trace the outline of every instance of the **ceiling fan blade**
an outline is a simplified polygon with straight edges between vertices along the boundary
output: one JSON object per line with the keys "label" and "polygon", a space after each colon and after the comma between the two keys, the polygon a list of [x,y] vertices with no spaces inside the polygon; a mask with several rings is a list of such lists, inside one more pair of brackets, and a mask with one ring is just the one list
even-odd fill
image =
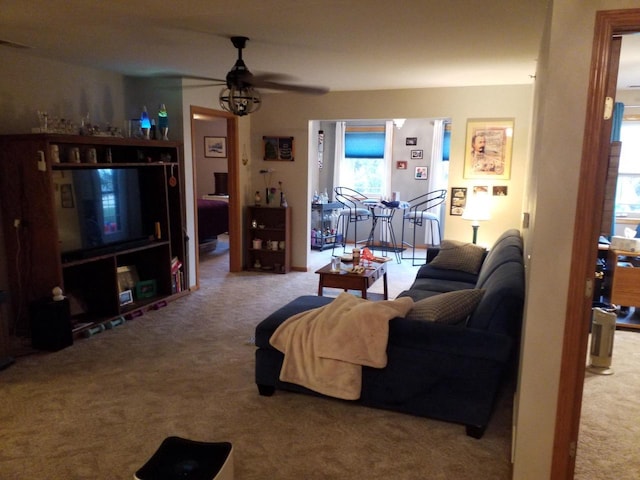
{"label": "ceiling fan blade", "polygon": [[264,80],[254,77],[252,84],[256,88],[273,90],[288,91],[306,94],[323,95],[329,92],[329,89],[325,87],[313,86],[286,84]]}
{"label": "ceiling fan blade", "polygon": [[226,84],[226,80],[211,77],[196,75],[187,74],[179,73],[165,73],[161,74],[157,74],[152,76],[156,78],[169,79],[179,80],[184,79],[197,80],[209,82],[214,82],[214,85],[222,85]]}
{"label": "ceiling fan blade", "polygon": [[211,82],[215,82],[215,84],[220,85],[224,85],[226,84],[226,80],[203,76],[193,75],[181,75],[180,78],[184,79],[197,80]]}

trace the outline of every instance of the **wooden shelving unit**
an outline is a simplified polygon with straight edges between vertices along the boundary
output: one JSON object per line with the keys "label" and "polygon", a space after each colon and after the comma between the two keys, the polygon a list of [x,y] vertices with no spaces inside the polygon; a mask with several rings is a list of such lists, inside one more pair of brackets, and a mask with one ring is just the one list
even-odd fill
{"label": "wooden shelving unit", "polygon": [[[291,207],[261,207],[251,206],[247,208],[246,227],[245,270],[258,271],[270,273],[288,273],[291,268],[290,256],[291,246]],[[254,241],[260,242],[259,248]]]}
{"label": "wooden shelving unit", "polygon": [[[3,225],[9,276],[9,287],[17,334],[29,335],[29,304],[51,297],[52,288],[60,285],[71,304],[72,326],[77,333],[113,319],[140,315],[145,309],[157,307],[187,291],[186,252],[184,228],[182,144],[177,142],[128,139],[113,137],[47,134],[0,136],[0,200],[3,210]],[[124,266],[135,267],[136,279],[147,287],[144,291],[132,289],[130,302],[122,302],[122,288],[118,281],[118,268]],[[177,270],[172,267],[172,259],[177,259],[181,266]],[[76,150],[79,162],[70,162]]]}

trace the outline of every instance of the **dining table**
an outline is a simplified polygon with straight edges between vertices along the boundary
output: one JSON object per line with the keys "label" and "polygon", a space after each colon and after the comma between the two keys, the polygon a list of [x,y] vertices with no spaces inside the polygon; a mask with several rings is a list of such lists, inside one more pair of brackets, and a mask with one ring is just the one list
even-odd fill
{"label": "dining table", "polygon": [[[395,254],[397,263],[401,263],[401,251],[397,243],[393,227],[393,218],[396,211],[406,209],[410,207],[409,203],[405,201],[388,201],[381,199],[366,199],[361,201],[371,213],[372,221],[372,226],[367,241],[367,246],[371,249],[379,249],[385,257],[390,250]],[[380,240],[379,244],[375,244],[375,233],[377,225],[380,225]]]}

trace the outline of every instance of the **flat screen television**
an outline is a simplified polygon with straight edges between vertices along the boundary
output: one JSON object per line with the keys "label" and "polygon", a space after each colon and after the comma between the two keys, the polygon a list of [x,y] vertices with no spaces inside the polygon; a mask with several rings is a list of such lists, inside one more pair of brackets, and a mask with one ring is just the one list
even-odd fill
{"label": "flat screen television", "polygon": [[54,172],[55,189],[57,198],[55,202],[58,228],[58,236],[63,261],[85,258],[152,241],[154,234],[154,220],[144,218],[144,192],[141,186],[141,172],[136,168],[106,168],[102,169],[67,170]]}

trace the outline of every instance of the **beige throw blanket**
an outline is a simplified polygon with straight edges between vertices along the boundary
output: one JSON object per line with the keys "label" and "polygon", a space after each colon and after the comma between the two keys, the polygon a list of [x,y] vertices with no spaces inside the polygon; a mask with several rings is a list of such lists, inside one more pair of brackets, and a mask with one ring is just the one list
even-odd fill
{"label": "beige throw blanket", "polygon": [[389,328],[388,321],[395,317],[404,317],[413,306],[413,300],[407,296],[399,299],[373,302],[359,298],[347,293],[342,293],[328,305],[300,313],[291,317],[281,324],[270,338],[271,345],[285,354],[279,380],[297,384],[326,395],[348,400],[356,400],[361,396],[362,366],[381,368],[385,367],[387,362],[386,352]]}

